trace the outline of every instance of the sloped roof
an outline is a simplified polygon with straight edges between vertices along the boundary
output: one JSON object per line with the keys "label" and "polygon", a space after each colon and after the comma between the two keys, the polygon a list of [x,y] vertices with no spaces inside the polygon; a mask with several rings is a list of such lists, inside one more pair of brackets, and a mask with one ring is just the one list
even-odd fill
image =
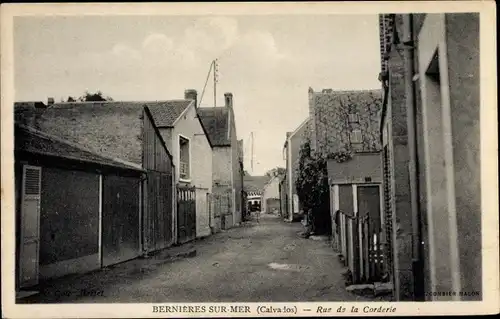
{"label": "sloped roof", "polygon": [[[321,152],[325,155],[334,152],[352,147],[350,140],[350,132],[354,129],[360,129],[362,136],[362,142],[356,145],[355,151],[377,151],[381,148],[379,134],[380,112],[382,105],[382,99],[383,91],[380,89],[372,89],[370,90],[326,90],[310,93],[310,109],[314,115],[311,119],[313,128],[311,132],[312,138],[315,145],[311,148]],[[358,121],[351,123],[348,120],[348,114],[358,114]]]}
{"label": "sloped roof", "polygon": [[180,116],[193,102],[193,100],[171,100],[169,101],[164,101],[152,103],[150,102],[146,103],[152,115],[154,120],[157,127],[172,127],[175,122]]}
{"label": "sloped roof", "polygon": [[262,192],[270,179],[268,176],[255,176],[245,175],[244,177],[243,186],[244,184],[244,189],[247,193],[252,192]]}
{"label": "sloped roof", "polygon": [[120,160],[106,157],[95,153],[71,142],[65,141],[59,138],[25,126],[16,125],[15,130],[15,150],[41,155],[52,156],[84,162],[93,163],[121,168],[123,169],[142,170],[140,166]]}
{"label": "sloped roof", "polygon": [[16,111],[16,122],[73,143],[80,145],[93,152],[107,157],[116,158],[137,164],[142,165],[142,131],[144,111],[145,106],[160,105],[165,102],[137,102],[99,101],[97,102],[76,102],[56,103],[45,108],[39,109],[34,108]]}
{"label": "sloped roof", "polygon": [[197,109],[198,116],[201,120],[202,124],[205,128],[212,145],[215,146],[230,146],[231,142],[229,136],[229,112],[228,108],[224,107],[201,107]]}

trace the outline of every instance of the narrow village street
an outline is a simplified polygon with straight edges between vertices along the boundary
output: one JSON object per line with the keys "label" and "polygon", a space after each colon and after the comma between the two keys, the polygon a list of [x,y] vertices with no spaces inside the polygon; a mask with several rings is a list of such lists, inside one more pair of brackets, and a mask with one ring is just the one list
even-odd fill
{"label": "narrow village street", "polygon": [[335,254],[326,241],[316,241],[299,237],[298,233],[304,229],[300,223],[286,223],[278,216],[264,213],[259,223],[253,221],[246,225],[217,234],[195,243],[196,256],[172,261],[151,267],[134,265],[134,261],[120,264],[111,269],[59,280],[43,288],[40,295],[28,302],[97,302],[101,303],[120,302],[247,302],[266,301],[270,302],[301,301],[363,301],[368,299],[351,294],[345,290],[344,284],[341,274],[342,268]]}

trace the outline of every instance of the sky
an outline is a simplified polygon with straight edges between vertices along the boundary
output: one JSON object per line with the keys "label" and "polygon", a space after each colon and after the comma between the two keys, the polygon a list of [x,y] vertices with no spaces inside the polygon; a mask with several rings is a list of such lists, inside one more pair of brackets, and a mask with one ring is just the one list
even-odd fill
{"label": "sky", "polygon": [[[60,16],[16,17],[14,21],[14,72],[16,101],[46,101],[49,96],[58,101],[69,96],[80,96],[87,90],[91,92],[99,90],[116,100],[133,101],[183,99],[184,89],[196,89],[200,100],[212,59],[219,58],[219,80],[217,86],[217,106],[223,106],[225,92],[233,92],[238,139],[244,139],[245,169],[253,175],[263,175],[268,170],[278,166],[284,167],[283,150],[286,132],[295,130],[308,116],[308,87],[320,91],[325,88],[354,90],[380,88],[378,77],[380,62],[377,15],[313,15],[183,16]],[[213,83],[209,81],[202,100],[202,106],[213,106]],[[251,132],[254,136],[253,170],[251,166]]]}

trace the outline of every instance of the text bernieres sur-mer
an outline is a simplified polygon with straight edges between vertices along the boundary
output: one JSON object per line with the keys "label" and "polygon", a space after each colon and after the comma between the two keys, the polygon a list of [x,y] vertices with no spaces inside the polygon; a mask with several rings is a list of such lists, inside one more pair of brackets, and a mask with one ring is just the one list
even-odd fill
{"label": "text bernieres sur-mer", "polygon": [[205,312],[212,313],[224,313],[228,312],[235,313],[250,313],[250,306],[237,306],[239,305],[231,306],[206,306],[202,305],[196,306],[189,306],[183,305],[185,306],[153,306],[153,313],[207,313]]}

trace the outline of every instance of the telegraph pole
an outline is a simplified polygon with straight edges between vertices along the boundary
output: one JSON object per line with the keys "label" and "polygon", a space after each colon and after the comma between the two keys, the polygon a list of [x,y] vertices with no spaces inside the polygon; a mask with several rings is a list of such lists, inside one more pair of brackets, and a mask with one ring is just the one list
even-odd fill
{"label": "telegraph pole", "polygon": [[214,69],[213,77],[214,85],[214,107],[216,107],[216,88],[218,81],[218,59],[216,59],[213,61]]}

